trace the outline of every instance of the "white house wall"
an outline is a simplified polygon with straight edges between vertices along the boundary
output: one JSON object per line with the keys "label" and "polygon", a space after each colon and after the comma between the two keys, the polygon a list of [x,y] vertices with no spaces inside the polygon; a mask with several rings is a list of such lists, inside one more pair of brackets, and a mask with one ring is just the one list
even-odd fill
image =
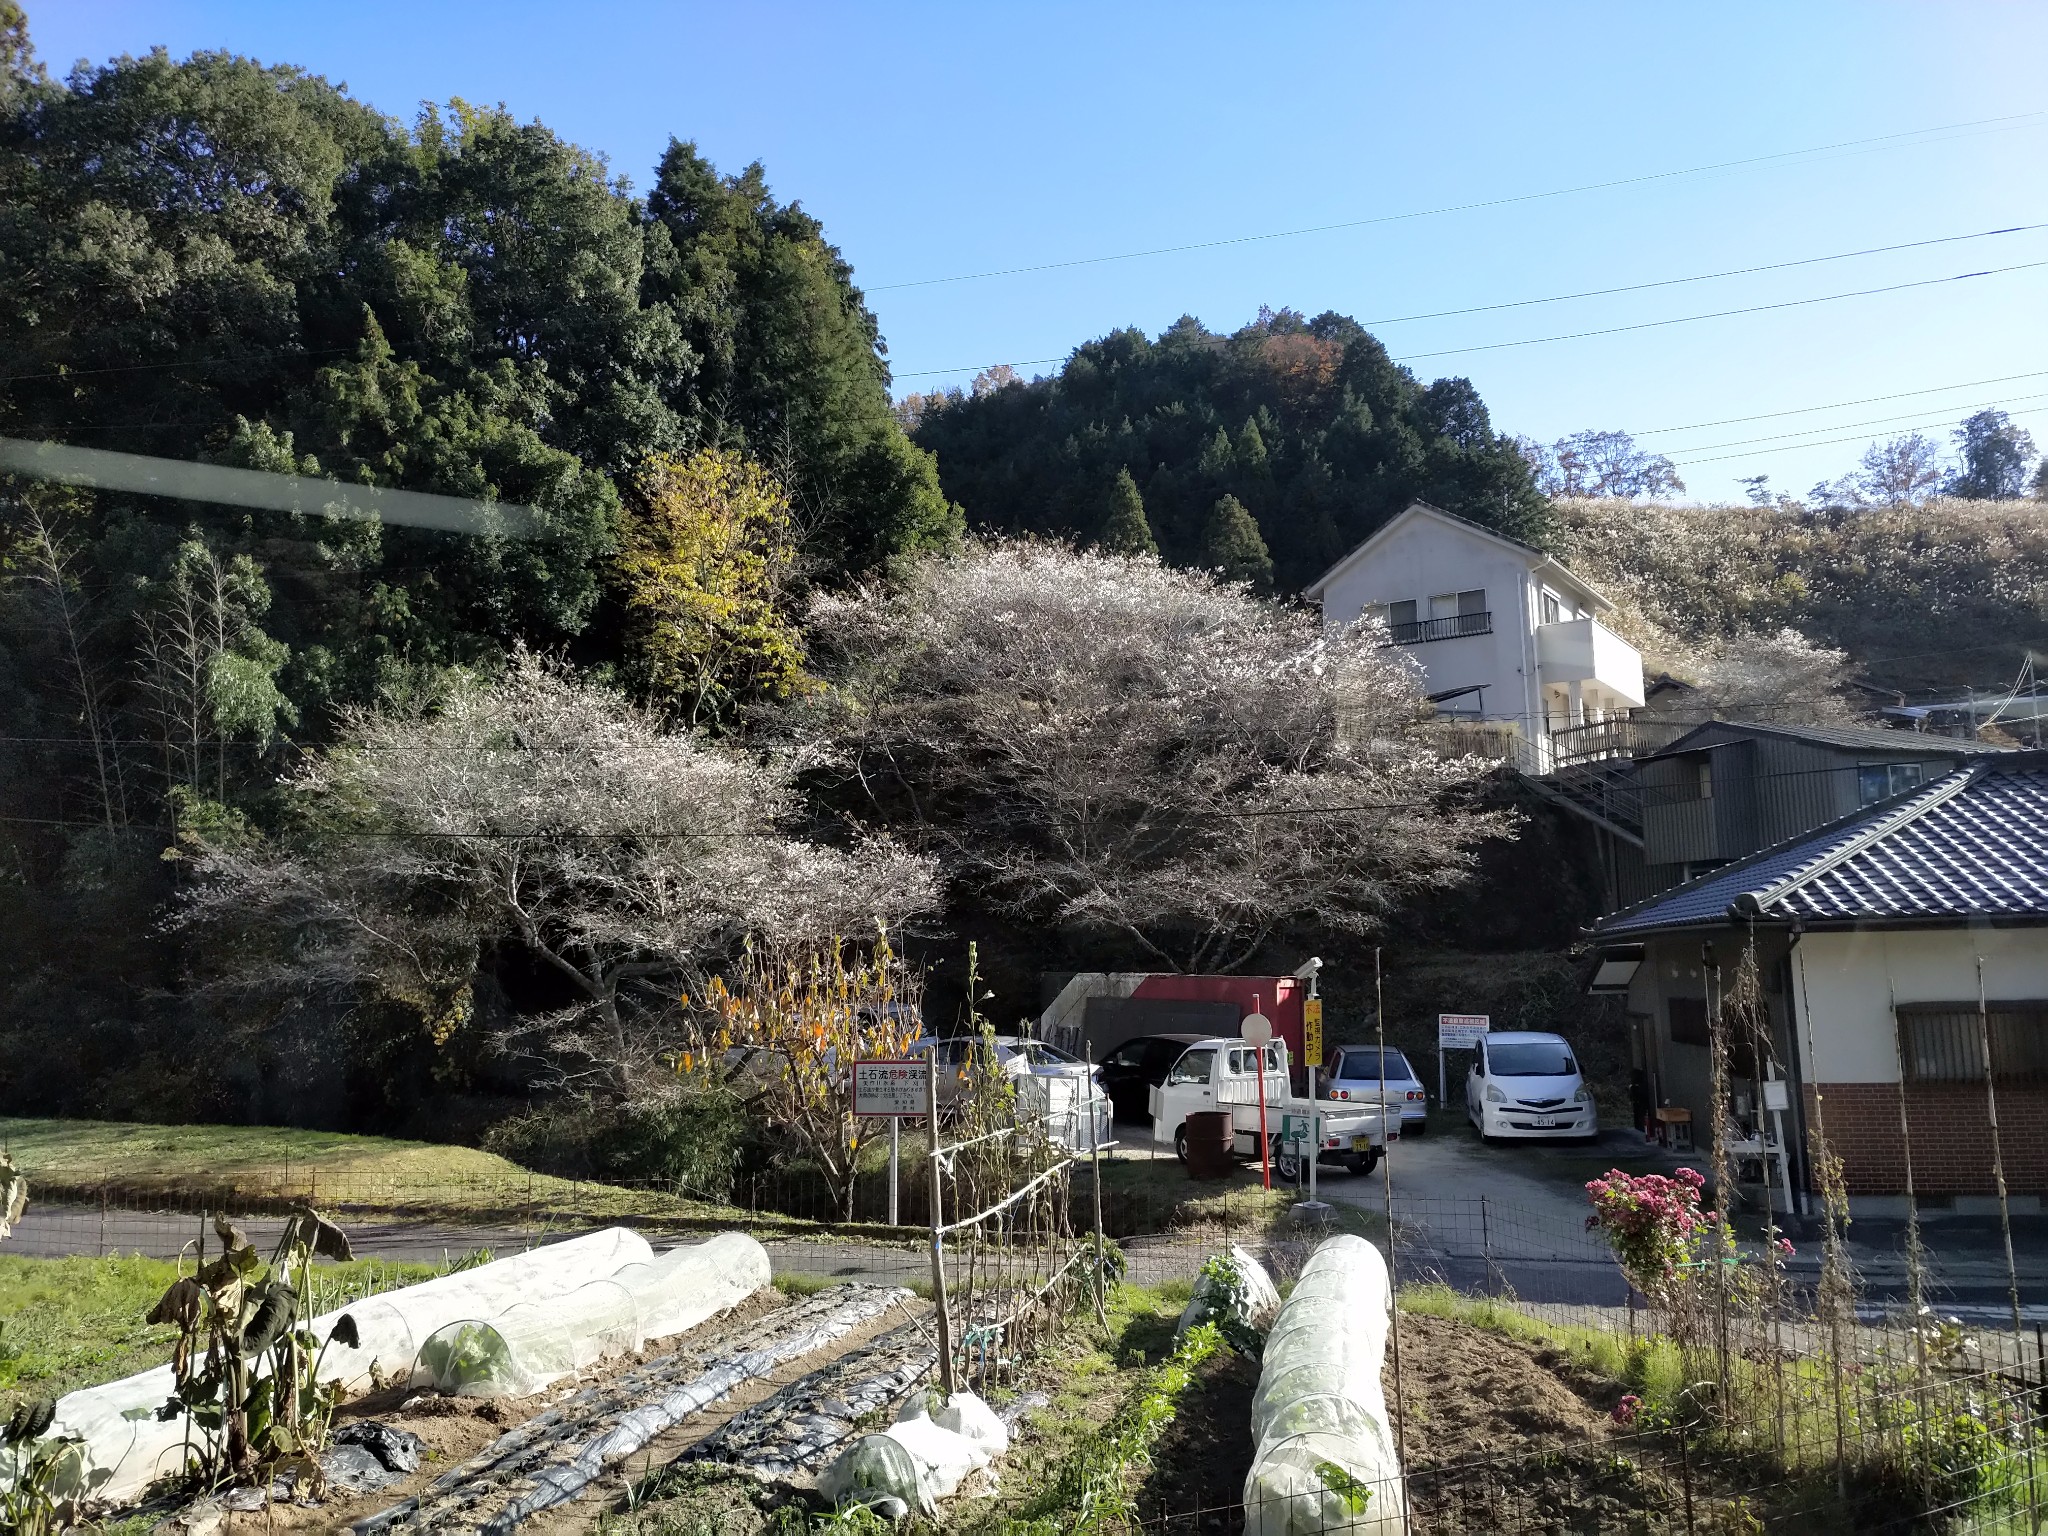
{"label": "white house wall", "polygon": [[[1534,712],[1530,671],[1535,664],[1529,609],[1532,576],[1524,558],[1500,543],[1434,518],[1418,517],[1388,532],[1373,548],[1370,556],[1332,578],[1321,595],[1326,623],[1336,627],[1354,622],[1368,607],[1407,600],[1417,601],[1419,618],[1428,619],[1430,596],[1483,587],[1493,628],[1490,634],[1435,640],[1400,648],[1401,653],[1418,663],[1425,673],[1425,692],[1435,694],[1484,683],[1483,713],[1487,718],[1524,720]],[[1445,708],[1460,711],[1480,707],[1471,697],[1446,701]]]}
{"label": "white house wall", "polygon": [[1890,1006],[1895,997],[1898,1003],[1973,1002],[1977,995],[1976,958],[1984,959],[1984,995],[1991,1001],[2048,999],[2048,928],[1974,928],[1807,933],[1792,950],[1796,1004],[1811,1023],[1810,1080],[1826,1083],[1894,1083],[1900,1080]]}

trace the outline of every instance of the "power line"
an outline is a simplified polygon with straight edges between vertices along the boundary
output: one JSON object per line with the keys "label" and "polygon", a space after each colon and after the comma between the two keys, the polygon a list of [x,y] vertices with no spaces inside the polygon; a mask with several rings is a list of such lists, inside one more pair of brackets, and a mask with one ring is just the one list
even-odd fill
{"label": "power line", "polygon": [[2048,223],[2038,223],[1935,238],[1694,275],[1571,293],[1431,312],[1363,320],[1361,325],[1374,326],[1493,312],[1575,300],[1644,291],[1802,267],[2005,235],[2048,229]]}
{"label": "power line", "polygon": [[[1933,423],[1922,419],[1922,413],[1916,412],[1855,422],[1838,423],[1797,432],[1780,433],[1744,440],[1734,440],[1718,444],[1703,444],[1672,450],[1679,454],[1702,453],[1719,449],[1778,443],[1790,447],[1809,446],[1787,441],[1794,438],[1811,437],[1828,432],[1845,432],[1912,421],[1915,427],[1947,424],[1955,410],[1968,410],[1963,407],[1954,407],[1949,415]],[[2001,402],[1987,402],[1976,407],[1976,411],[1995,409],[2010,411],[2011,407],[2029,401],[2048,399],[2048,391],[2010,398]]]}
{"label": "power line", "polygon": [[1769,312],[1954,283],[2048,266],[2048,259],[1934,278],[1812,297],[1541,337],[1442,349],[1404,355],[1403,362],[1614,335],[1664,327]]}
{"label": "power line", "polygon": [[[1402,364],[1429,359],[1585,339],[1836,302],[1849,299],[1950,284],[2048,266],[2048,260],[2044,260],[1831,294],[1552,335],[1408,353],[1393,359]],[[954,367],[892,373],[892,377],[909,378],[975,372],[975,365]],[[1063,361],[1067,359],[1050,357],[977,365],[981,368],[1029,366]],[[1205,344],[1217,346],[1227,345],[1231,338],[1218,336]]]}
{"label": "power line", "polygon": [[2048,377],[2048,370],[2039,371],[1906,391],[1851,400],[1677,426],[1639,430],[1631,435],[1639,437],[1681,432],[1817,412],[1963,389]]}
{"label": "power line", "polygon": [[[1683,466],[1720,462],[1733,458],[1750,458],[1760,451],[1789,451],[1870,441],[1867,433],[1857,433],[1850,436],[1820,440],[1815,442],[1785,444],[1776,449],[1754,450],[1742,453],[1718,454],[1703,458],[1674,458],[1672,463]],[[1950,425],[1952,418],[1945,417],[1940,419],[1923,421],[1917,424],[1917,428],[1909,427],[1898,430],[1913,430]],[[2048,407],[2033,407],[2007,413],[2014,416],[2039,414]]]}
{"label": "power line", "polygon": [[1881,146],[1912,147],[1899,141],[1941,142],[1931,136],[1977,130],[2006,131],[2047,115],[2039,111],[1938,126],[1573,186],[1307,227],[1023,266],[870,286],[868,292],[899,291],[1244,245],[1533,202],[1772,163],[1809,156]]}

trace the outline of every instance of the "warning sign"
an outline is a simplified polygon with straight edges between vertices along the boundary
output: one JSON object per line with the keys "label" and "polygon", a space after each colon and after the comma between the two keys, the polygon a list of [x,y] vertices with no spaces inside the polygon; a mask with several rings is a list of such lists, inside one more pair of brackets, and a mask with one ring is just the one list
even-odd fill
{"label": "warning sign", "polygon": [[925,1117],[928,1112],[930,1059],[899,1059],[858,1060],[853,1063],[853,1113],[861,1117]]}
{"label": "warning sign", "polygon": [[1323,1061],[1323,1006],[1320,998],[1309,998],[1303,1000],[1303,1026],[1304,1030],[1303,1059],[1306,1065],[1319,1067]]}

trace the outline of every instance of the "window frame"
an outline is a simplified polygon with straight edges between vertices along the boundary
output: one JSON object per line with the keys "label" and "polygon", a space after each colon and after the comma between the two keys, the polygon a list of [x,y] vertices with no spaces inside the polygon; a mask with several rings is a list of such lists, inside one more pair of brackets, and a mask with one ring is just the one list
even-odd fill
{"label": "window frame", "polygon": [[1975,999],[1948,1002],[1900,1003],[1893,1009],[1898,1022],[1897,1047],[1903,1082],[1910,1084],[1981,1085],[1984,1079],[1983,1032],[1989,1027],[1993,1086],[2048,1086],[2048,999],[1986,1000],[1982,1025]]}
{"label": "window frame", "polygon": [[[1212,1081],[1215,1071],[1217,1047],[1188,1047],[1169,1069],[1164,1080],[1164,1086],[1207,1085]],[[1199,1076],[1181,1076],[1181,1068],[1196,1057],[1203,1057],[1204,1064]]]}

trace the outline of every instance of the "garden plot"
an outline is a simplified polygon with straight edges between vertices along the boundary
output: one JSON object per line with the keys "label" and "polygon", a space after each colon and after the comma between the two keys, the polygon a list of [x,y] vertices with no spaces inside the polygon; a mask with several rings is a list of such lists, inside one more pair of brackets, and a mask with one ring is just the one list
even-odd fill
{"label": "garden plot", "polygon": [[691,1349],[636,1367],[518,1425],[413,1496],[354,1523],[357,1532],[515,1531],[534,1515],[575,1499],[610,1469],[749,1385],[858,1337],[910,1298],[908,1291],[844,1284],[712,1338],[693,1340]]}
{"label": "garden plot", "polygon": [[930,1328],[920,1319],[890,1331],[734,1416],[728,1423],[675,1458],[670,1465],[719,1466],[742,1472],[764,1482],[789,1484],[812,1480],[829,1461],[871,1427],[880,1428],[896,1405],[937,1366],[937,1351]]}

